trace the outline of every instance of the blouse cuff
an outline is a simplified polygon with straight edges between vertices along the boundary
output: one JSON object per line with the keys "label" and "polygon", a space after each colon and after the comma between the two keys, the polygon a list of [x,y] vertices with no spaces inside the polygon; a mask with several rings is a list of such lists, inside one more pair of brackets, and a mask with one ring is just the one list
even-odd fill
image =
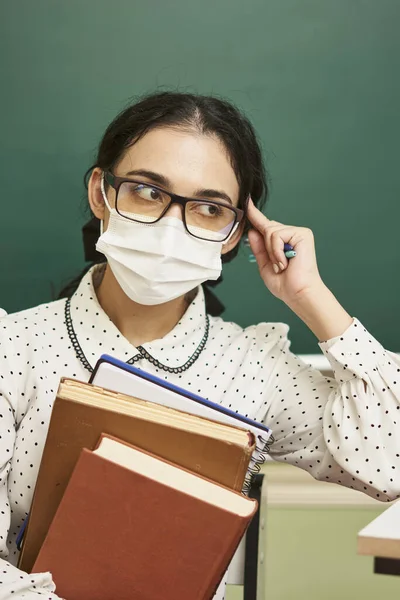
{"label": "blouse cuff", "polygon": [[378,365],[385,356],[385,350],[381,345],[364,327],[356,318],[345,332],[340,336],[319,344],[322,351],[330,363],[336,377],[343,381],[347,381],[356,377],[362,378]]}

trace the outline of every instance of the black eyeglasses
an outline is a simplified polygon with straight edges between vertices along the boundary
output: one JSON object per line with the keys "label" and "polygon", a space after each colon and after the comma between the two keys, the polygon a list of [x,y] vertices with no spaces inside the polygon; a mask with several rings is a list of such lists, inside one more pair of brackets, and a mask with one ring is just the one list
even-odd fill
{"label": "black eyeglasses", "polygon": [[115,209],[122,217],[135,222],[151,224],[159,221],[165,214],[172,204],[178,204],[183,207],[183,222],[188,233],[197,238],[208,241],[223,242],[227,240],[244,216],[244,211],[226,203],[217,201],[188,198],[167,192],[155,185],[125,178],[117,177],[109,172],[105,172],[105,179],[116,191]]}

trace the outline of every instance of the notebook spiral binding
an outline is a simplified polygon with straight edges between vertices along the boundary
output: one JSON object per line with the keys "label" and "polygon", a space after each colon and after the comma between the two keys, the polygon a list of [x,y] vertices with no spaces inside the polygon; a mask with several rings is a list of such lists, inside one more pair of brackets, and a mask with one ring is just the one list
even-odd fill
{"label": "notebook spiral binding", "polygon": [[247,495],[250,490],[254,477],[260,472],[261,466],[265,463],[266,457],[270,452],[271,445],[274,443],[274,439],[272,435],[267,439],[259,435],[257,437],[257,441],[255,450],[250,460],[249,466],[247,471],[243,488],[243,492]]}

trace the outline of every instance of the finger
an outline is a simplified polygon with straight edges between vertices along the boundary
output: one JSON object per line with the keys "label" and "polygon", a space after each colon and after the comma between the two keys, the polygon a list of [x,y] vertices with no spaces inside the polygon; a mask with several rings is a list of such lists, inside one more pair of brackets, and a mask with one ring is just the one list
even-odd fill
{"label": "finger", "polygon": [[250,200],[248,205],[249,207],[249,211],[248,215],[249,219],[257,230],[262,234],[269,259],[273,264],[274,271],[278,273],[287,267],[287,260],[284,254],[283,247],[279,247],[280,243],[278,240],[274,240],[274,249],[272,246],[272,234],[277,230],[284,228],[285,226],[275,221],[269,219],[255,207],[251,199]]}
{"label": "finger", "polygon": [[261,271],[268,267],[270,263],[269,257],[266,249],[264,237],[258,231],[253,229],[249,231],[248,236],[249,241],[251,250],[256,259],[258,266]]}
{"label": "finger", "polygon": [[289,265],[288,260],[285,254],[285,245],[289,245],[295,252],[296,245],[301,238],[302,233],[302,228],[283,226],[282,227],[273,229],[270,234],[271,240],[271,260],[281,262],[284,264],[285,268]]}
{"label": "finger", "polygon": [[271,220],[266,217],[260,210],[256,208],[251,198],[250,199],[248,205],[247,217],[254,228],[260,232],[260,233],[265,234],[268,227],[274,226],[281,225],[280,223]]}
{"label": "finger", "polygon": [[[270,227],[266,229],[264,236],[263,234],[265,247],[268,255],[269,260],[273,266],[275,273],[278,273],[284,270],[286,266],[286,262],[284,262],[283,257],[279,255],[279,236],[277,239],[276,236],[280,228],[278,227]],[[286,261],[286,257],[284,257],[285,261]]]}
{"label": "finger", "polygon": [[285,242],[283,238],[283,231],[285,231],[281,229],[272,231],[269,236],[269,252],[272,262],[280,267],[280,270],[284,270],[288,265],[288,260],[285,255],[284,250],[284,246]]}
{"label": "finger", "polygon": [[287,269],[289,263],[288,259],[285,254],[285,244],[289,244],[295,251],[298,244],[304,241],[306,229],[302,228],[282,225],[268,228],[266,236],[266,244],[270,259],[274,264],[278,264],[281,270]]}

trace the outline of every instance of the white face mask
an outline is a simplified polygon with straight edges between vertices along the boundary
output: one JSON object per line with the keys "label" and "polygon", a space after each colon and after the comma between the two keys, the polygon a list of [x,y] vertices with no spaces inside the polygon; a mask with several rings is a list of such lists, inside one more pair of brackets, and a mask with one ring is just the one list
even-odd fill
{"label": "white face mask", "polygon": [[190,235],[179,218],[165,217],[153,224],[146,224],[130,221],[118,214],[116,210],[110,207],[104,189],[104,180],[102,180],[102,192],[105,203],[110,212],[108,227],[104,233],[101,227],[101,234],[95,248],[105,255],[112,271],[122,289],[131,300],[144,305],[154,305],[164,303],[180,297],[207,280],[216,280],[220,276],[222,268],[221,257],[222,243],[200,240]]}

